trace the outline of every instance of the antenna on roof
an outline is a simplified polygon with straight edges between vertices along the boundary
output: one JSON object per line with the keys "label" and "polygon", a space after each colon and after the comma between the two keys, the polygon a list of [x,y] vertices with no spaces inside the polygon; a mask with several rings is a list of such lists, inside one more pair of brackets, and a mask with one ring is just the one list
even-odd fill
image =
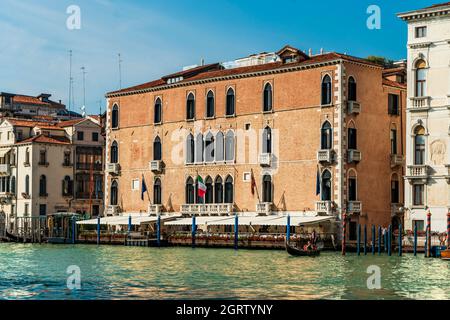
{"label": "antenna on roof", "polygon": [[204,58],[201,58],[201,60],[200,65],[203,66],[204,66],[205,62]]}
{"label": "antenna on roof", "polygon": [[86,107],[86,88],[85,83],[86,69],[83,65],[81,68],[83,76],[83,104],[81,108],[82,113],[82,117],[85,117],[86,115],[86,111],[85,113]]}
{"label": "antenna on roof", "polygon": [[69,50],[69,90],[68,99],[68,103],[69,113],[71,109],[72,95],[72,88],[73,84],[72,71],[72,50]]}
{"label": "antenna on roof", "polygon": [[122,54],[118,53],[118,59],[119,75],[119,90],[123,89],[122,88],[122,74],[121,63],[124,61],[121,59],[121,55]]}

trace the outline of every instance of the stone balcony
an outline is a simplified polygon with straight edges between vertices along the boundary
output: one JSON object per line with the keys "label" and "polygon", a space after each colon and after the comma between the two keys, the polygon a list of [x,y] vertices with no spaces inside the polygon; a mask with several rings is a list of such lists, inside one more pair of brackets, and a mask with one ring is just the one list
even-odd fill
{"label": "stone balcony", "polygon": [[162,205],[160,204],[149,204],[148,209],[148,214],[153,215],[157,215],[161,213],[162,211]]}
{"label": "stone balcony", "polygon": [[272,154],[270,153],[263,153],[259,155],[259,164],[263,167],[270,167],[272,162]]}
{"label": "stone balcony", "polygon": [[272,211],[272,207],[273,203],[269,202],[264,202],[266,203],[258,203],[256,207],[257,214],[260,215],[270,215]]}
{"label": "stone balcony", "polygon": [[110,174],[114,175],[118,175],[120,172],[120,165],[117,163],[108,163],[106,167],[106,171]]}
{"label": "stone balcony", "polygon": [[0,176],[10,176],[11,174],[11,165],[9,164],[0,164]]}
{"label": "stone balcony", "polygon": [[181,214],[187,216],[218,216],[231,215],[233,212],[233,204],[227,204],[185,204],[181,205]]}
{"label": "stone balcony", "polygon": [[406,178],[411,182],[409,183],[426,183],[428,179],[429,175],[429,166],[427,165],[409,165],[407,169],[407,174]]}
{"label": "stone balcony", "polygon": [[325,163],[332,163],[334,160],[334,154],[335,154],[333,149],[322,149],[317,152],[317,158],[318,162]]}
{"label": "stone balcony", "polygon": [[350,214],[360,214],[362,210],[362,205],[361,201],[348,201],[347,206],[347,212]]}
{"label": "stone balcony", "polygon": [[427,97],[414,97],[410,98],[410,104],[408,108],[409,111],[426,111],[430,109],[431,107],[431,97],[425,96]]}
{"label": "stone balcony", "polygon": [[162,161],[160,160],[149,161],[149,167],[152,172],[161,172],[162,170]]}
{"label": "stone balcony", "polygon": [[315,206],[316,212],[320,215],[332,215],[333,211],[333,202],[331,201],[317,201]]}
{"label": "stone balcony", "polygon": [[351,149],[353,150],[348,150],[348,163],[356,163],[361,161],[362,157],[361,152],[358,150]]}
{"label": "stone balcony", "polygon": [[348,101],[347,104],[347,113],[350,114],[355,114],[355,115],[360,113],[361,111],[361,106],[359,102],[352,101]]}
{"label": "stone balcony", "polygon": [[120,211],[120,207],[117,205],[108,205],[106,211],[106,215],[109,216],[115,216],[119,215]]}
{"label": "stone balcony", "polygon": [[402,155],[395,154],[391,154],[390,157],[390,162],[391,168],[396,168],[394,167],[401,166],[403,163],[404,159]]}

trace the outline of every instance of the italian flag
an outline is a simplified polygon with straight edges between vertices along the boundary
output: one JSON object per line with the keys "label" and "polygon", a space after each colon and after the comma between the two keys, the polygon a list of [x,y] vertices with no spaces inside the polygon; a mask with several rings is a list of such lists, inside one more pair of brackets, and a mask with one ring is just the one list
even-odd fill
{"label": "italian flag", "polygon": [[203,179],[199,176],[197,177],[198,187],[198,197],[202,198],[204,197],[206,193],[206,188],[207,190],[205,183],[204,185]]}

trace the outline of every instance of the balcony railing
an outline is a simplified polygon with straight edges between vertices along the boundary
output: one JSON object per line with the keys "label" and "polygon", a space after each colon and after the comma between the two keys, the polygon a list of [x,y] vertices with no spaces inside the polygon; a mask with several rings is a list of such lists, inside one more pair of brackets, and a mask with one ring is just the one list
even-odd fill
{"label": "balcony railing", "polygon": [[358,150],[348,150],[348,161],[349,163],[356,162],[360,162],[362,157],[361,154],[362,153]]}
{"label": "balcony railing", "polygon": [[95,164],[87,163],[77,163],[76,165],[76,169],[79,170],[87,170],[85,171],[91,170],[91,168],[95,171],[102,171],[103,169],[103,165],[100,163],[93,163]]}
{"label": "balcony railing", "polygon": [[160,204],[149,204],[148,209],[148,214],[152,215],[156,215],[161,213],[162,211],[162,205]]}
{"label": "balcony railing", "polygon": [[362,203],[359,201],[349,201],[347,204],[347,211],[351,214],[357,213],[361,213],[362,209]]}
{"label": "balcony railing", "polygon": [[0,164],[0,175],[3,176],[7,176],[11,175],[11,165],[9,164]]}
{"label": "balcony railing", "polygon": [[181,207],[181,214],[191,216],[196,215],[201,216],[224,215],[230,215],[233,211],[233,204],[182,204]]}
{"label": "balcony railing", "polygon": [[155,161],[150,161],[149,166],[151,171],[154,172],[161,172],[162,170],[162,161],[160,160],[153,160]]}
{"label": "balcony railing", "polygon": [[110,216],[114,216],[119,214],[120,212],[120,207],[117,205],[108,205],[106,212],[107,215]]}
{"label": "balcony railing", "polygon": [[322,149],[324,150],[319,150],[317,153],[317,160],[320,162],[328,163],[332,163],[334,160],[334,150],[332,149]]}
{"label": "balcony railing", "polygon": [[120,172],[120,165],[117,163],[108,163],[106,168],[108,173],[109,173],[113,175],[118,175]]}
{"label": "balcony railing", "polygon": [[260,215],[270,215],[272,211],[272,207],[273,203],[269,202],[264,202],[266,203],[258,203],[256,207],[257,214]]}
{"label": "balcony railing", "polygon": [[259,155],[259,164],[264,167],[270,167],[271,165],[271,160],[272,154],[270,153],[263,153]]}
{"label": "balcony railing", "polygon": [[426,165],[412,165],[408,166],[408,178],[415,179],[413,178],[418,178],[420,179],[429,177],[428,176],[428,168],[430,168]]}
{"label": "balcony railing", "polygon": [[316,204],[316,212],[319,214],[332,215],[333,211],[333,202],[331,201],[317,201]]}
{"label": "balcony railing", "polygon": [[361,110],[361,107],[360,103],[353,101],[348,101],[347,104],[347,113],[350,114],[359,114]]}
{"label": "balcony railing", "polygon": [[401,155],[395,154],[391,154],[390,159],[391,164],[391,168],[398,167],[396,166],[401,166],[403,163],[403,156]]}
{"label": "balcony railing", "polygon": [[410,98],[410,106],[409,110],[412,111],[425,111],[431,108],[431,97],[412,97],[414,98]]}

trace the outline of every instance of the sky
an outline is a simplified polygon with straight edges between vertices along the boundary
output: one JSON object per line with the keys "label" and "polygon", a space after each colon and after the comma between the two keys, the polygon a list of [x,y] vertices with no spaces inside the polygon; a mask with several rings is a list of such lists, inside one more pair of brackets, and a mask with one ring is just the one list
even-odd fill
{"label": "sky", "polygon": [[[0,0],[0,92],[5,92],[38,95],[43,92],[52,94],[52,98],[68,104],[69,86],[69,50],[73,52],[73,66],[74,106],[71,110],[79,112],[83,102],[83,77],[81,67],[85,67],[87,113],[96,114],[105,109],[105,93],[119,89],[121,78],[122,88],[150,81],[180,70],[185,66],[199,64],[202,58],[207,63],[231,61],[254,53],[276,51],[288,44],[308,52],[311,47],[314,54],[322,49],[363,57],[371,55],[383,56],[395,60],[406,58],[406,23],[396,17],[397,13],[425,7],[445,0],[376,0],[316,1],[292,0],[116,0]],[[370,5],[377,5],[381,10],[381,28],[374,30],[367,28],[366,22],[370,15],[366,11]],[[66,22],[71,16],[66,9],[73,4],[80,8],[80,29],[69,29]],[[121,56],[121,77],[119,71],[119,52]]]}

